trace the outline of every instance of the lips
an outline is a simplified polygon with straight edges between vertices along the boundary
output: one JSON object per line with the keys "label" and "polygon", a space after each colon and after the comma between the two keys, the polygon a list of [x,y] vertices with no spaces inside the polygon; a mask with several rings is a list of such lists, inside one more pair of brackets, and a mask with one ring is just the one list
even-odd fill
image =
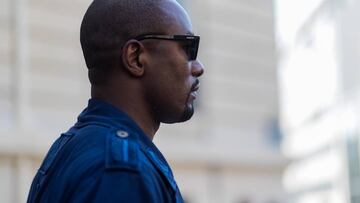
{"label": "lips", "polygon": [[196,99],[198,93],[197,92],[200,86],[200,80],[199,82],[198,78],[192,86],[190,95],[194,98],[192,99]]}
{"label": "lips", "polygon": [[196,92],[198,90],[200,86],[200,80],[199,82],[198,78],[192,86],[191,92],[192,90],[192,92]]}

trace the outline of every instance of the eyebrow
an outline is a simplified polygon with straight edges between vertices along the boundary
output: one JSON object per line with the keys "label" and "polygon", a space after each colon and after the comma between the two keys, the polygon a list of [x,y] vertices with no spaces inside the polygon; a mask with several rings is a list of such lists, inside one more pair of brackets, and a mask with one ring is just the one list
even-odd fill
{"label": "eyebrow", "polygon": [[185,34],[189,35],[194,36],[194,33],[189,31]]}

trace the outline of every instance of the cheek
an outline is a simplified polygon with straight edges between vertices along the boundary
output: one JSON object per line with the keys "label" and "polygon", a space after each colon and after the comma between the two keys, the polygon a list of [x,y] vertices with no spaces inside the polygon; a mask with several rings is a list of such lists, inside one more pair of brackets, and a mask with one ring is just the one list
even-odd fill
{"label": "cheek", "polygon": [[159,97],[164,99],[162,102],[171,109],[176,112],[181,113],[187,104],[187,99],[188,100],[191,89],[191,83],[190,78],[186,70],[187,67],[175,66],[180,64],[172,63],[169,63],[171,66],[165,68],[172,69],[174,71],[166,71],[166,74],[162,75],[162,81],[161,86],[158,90]]}
{"label": "cheek", "polygon": [[146,90],[147,100],[155,113],[157,118],[163,122],[167,122],[178,121],[182,117],[188,106],[188,101],[192,85],[191,80],[189,68],[187,63],[183,63],[175,62],[169,58],[159,60],[159,62],[155,64],[154,69],[151,74],[147,74]]}
{"label": "cheek", "polygon": [[158,69],[158,71],[162,73],[167,81],[172,80],[174,84],[180,85],[181,82],[186,83],[191,77],[191,68],[190,64],[187,59],[181,54],[181,50],[176,49],[178,50],[172,50],[165,53],[161,56],[158,57],[160,57],[156,65]]}
{"label": "cheek", "polygon": [[185,52],[181,46],[177,43],[173,43],[169,44],[169,43],[163,46],[159,46],[156,53],[156,56],[153,57],[157,59],[157,65],[158,67],[162,67],[162,69],[170,71],[175,75],[172,76],[180,78],[181,77],[185,77],[190,75],[190,64],[188,60],[188,58]]}
{"label": "cheek", "polygon": [[191,87],[191,75],[189,66],[187,62],[179,62],[171,61],[168,68],[171,70],[168,75],[169,84],[171,84],[173,89],[172,91],[176,94],[182,94],[187,93],[190,91]]}
{"label": "cheek", "polygon": [[[151,67],[151,72],[149,76],[149,82],[157,83],[157,88],[160,92],[156,93],[159,95],[166,95],[170,99],[177,100],[182,103],[186,100],[188,95],[190,92],[192,84],[191,77],[191,65],[188,61],[181,48],[177,47],[162,47],[157,50],[156,54],[153,54]],[[154,80],[150,81],[152,77]]]}

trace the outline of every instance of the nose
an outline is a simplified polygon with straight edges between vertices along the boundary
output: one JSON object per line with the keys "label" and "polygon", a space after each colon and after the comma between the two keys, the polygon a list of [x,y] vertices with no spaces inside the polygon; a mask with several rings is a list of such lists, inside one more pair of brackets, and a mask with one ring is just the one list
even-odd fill
{"label": "nose", "polygon": [[204,72],[204,67],[202,63],[198,60],[194,60],[196,61],[192,61],[191,66],[191,71],[192,75],[196,77],[200,77]]}

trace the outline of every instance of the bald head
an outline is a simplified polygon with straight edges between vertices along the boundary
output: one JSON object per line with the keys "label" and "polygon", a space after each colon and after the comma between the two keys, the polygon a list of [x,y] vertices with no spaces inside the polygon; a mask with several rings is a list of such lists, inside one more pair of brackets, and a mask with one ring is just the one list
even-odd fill
{"label": "bald head", "polygon": [[165,34],[171,25],[169,18],[176,18],[175,14],[167,11],[163,6],[167,4],[174,4],[179,7],[176,1],[170,0],[94,0],[88,9],[85,15],[81,26],[80,39],[86,63],[89,70],[89,76],[90,82],[94,85],[105,83],[108,75],[117,67],[122,66],[120,58],[122,47],[126,41],[135,37],[141,34]]}

